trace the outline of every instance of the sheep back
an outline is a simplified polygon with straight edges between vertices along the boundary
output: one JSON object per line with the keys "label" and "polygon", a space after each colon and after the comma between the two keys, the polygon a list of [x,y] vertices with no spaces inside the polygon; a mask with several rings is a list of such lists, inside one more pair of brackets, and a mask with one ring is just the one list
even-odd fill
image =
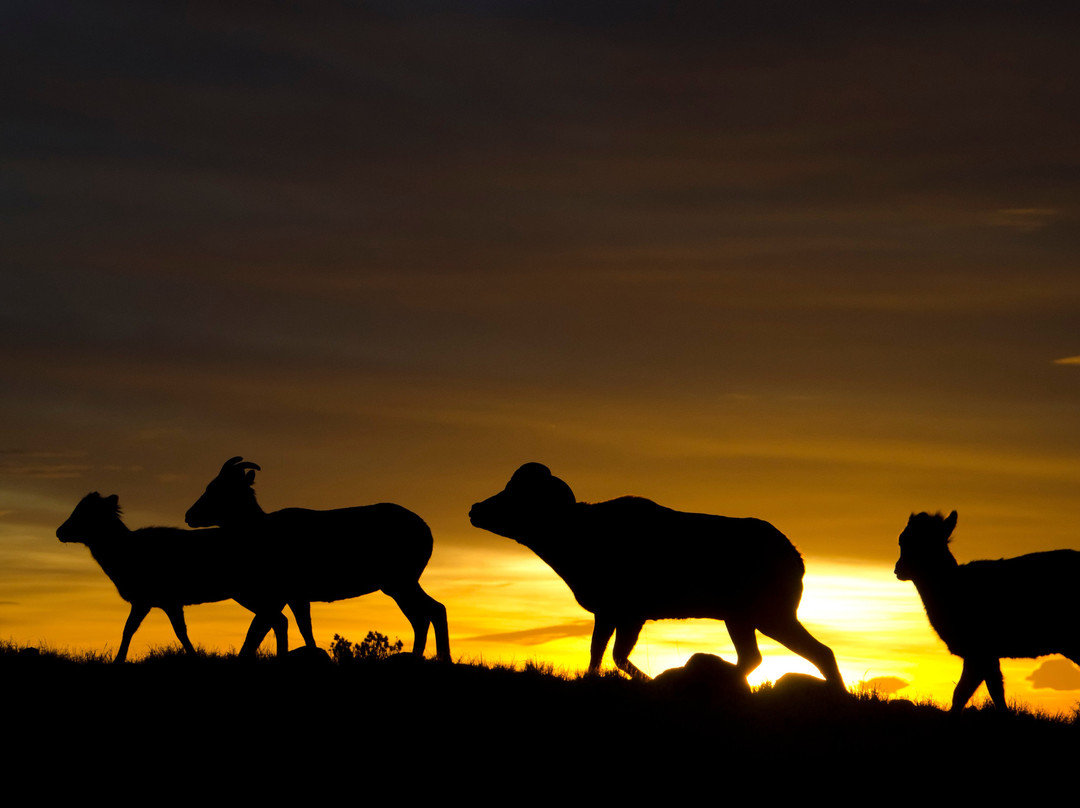
{"label": "sheep back", "polygon": [[433,546],[432,532],[422,518],[402,506],[390,503],[325,511],[291,508],[273,512],[250,528],[258,535],[261,547],[260,562],[268,567],[265,571],[268,582],[274,590],[284,593],[287,597],[320,602],[334,601],[417,582],[429,561]]}
{"label": "sheep back", "polygon": [[1008,559],[974,561],[958,566],[951,594],[946,590],[939,595],[943,602],[926,603],[930,623],[952,653],[960,657],[983,656],[1014,658],[1031,658],[1050,654],[1075,651],[1080,604],[1075,592],[1080,575],[1080,553],[1069,549],[1030,554]]}
{"label": "sheep back", "polygon": [[159,607],[178,604],[191,605],[231,599],[254,582],[253,571],[246,560],[246,547],[222,530],[191,531],[168,527],[147,527],[132,532],[103,547],[95,544],[91,546],[92,555],[113,582],[122,598],[129,602],[140,602]]}
{"label": "sheep back", "polygon": [[625,497],[594,504],[577,502],[570,487],[541,464],[529,462],[517,470],[503,491],[473,506],[469,516],[474,525],[518,541],[533,550],[563,578],[582,607],[594,613],[619,614],[644,619],[705,617],[725,620],[731,614],[768,613],[793,615],[801,597],[804,566],[800,554],[781,532],[765,521],[676,511],[640,497]]}
{"label": "sheep back", "polygon": [[675,511],[643,498],[625,497],[596,504],[578,503],[555,541],[565,545],[569,557],[565,571],[558,569],[583,607],[594,612],[605,608],[650,619],[704,617],[723,619],[729,614],[771,609],[782,602],[784,610],[794,608],[801,596],[804,567],[801,556],[784,534],[767,522],[750,518],[739,518]]}

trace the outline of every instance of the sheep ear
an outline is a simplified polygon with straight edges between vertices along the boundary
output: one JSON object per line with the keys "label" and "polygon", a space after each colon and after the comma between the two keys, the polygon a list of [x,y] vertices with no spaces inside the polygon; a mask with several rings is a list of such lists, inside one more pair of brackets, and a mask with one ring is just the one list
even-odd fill
{"label": "sheep ear", "polygon": [[944,524],[947,529],[947,534],[951,535],[956,526],[958,515],[957,511],[953,510],[945,520]]}
{"label": "sheep ear", "polygon": [[251,486],[254,484],[255,472],[256,471],[252,470],[247,472],[245,476],[245,480],[248,485]]}

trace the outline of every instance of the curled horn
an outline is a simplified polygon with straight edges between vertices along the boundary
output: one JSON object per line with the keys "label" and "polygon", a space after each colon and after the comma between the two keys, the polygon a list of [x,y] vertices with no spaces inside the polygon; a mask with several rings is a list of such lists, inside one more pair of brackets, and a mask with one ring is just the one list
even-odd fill
{"label": "curled horn", "polygon": [[224,463],[218,476],[235,471],[242,471],[246,469],[252,469],[261,471],[261,467],[257,464],[249,461],[243,461],[242,456],[235,456]]}

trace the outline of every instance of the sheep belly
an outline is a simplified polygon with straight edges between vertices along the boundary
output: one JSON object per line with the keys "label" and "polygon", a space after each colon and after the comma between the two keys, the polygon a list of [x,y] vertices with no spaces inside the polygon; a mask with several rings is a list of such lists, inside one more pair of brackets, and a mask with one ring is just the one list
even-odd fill
{"label": "sheep belly", "polygon": [[246,573],[247,565],[242,559],[241,547],[220,531],[180,531],[176,529],[149,527],[132,533],[120,552],[99,553],[95,556],[123,599],[129,602],[149,603],[155,606],[192,605],[232,599],[251,577]]}
{"label": "sheep belly", "polygon": [[607,576],[577,585],[567,582],[581,606],[589,611],[637,615],[644,619],[676,619],[699,618],[726,619],[730,616],[774,612],[789,613],[797,607],[802,593],[801,576],[778,577],[745,576],[717,573],[710,575],[674,576],[664,579],[643,573],[639,575]]}

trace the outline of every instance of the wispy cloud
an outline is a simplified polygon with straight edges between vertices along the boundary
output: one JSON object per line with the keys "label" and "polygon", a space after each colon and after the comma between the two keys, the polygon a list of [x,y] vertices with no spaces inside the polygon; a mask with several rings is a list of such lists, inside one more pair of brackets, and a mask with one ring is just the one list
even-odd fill
{"label": "wispy cloud", "polygon": [[992,224],[997,226],[1011,228],[1023,232],[1031,232],[1047,226],[1058,216],[1058,210],[1051,208],[1033,208],[1020,208],[1000,209],[994,212],[992,219]]}
{"label": "wispy cloud", "polygon": [[0,475],[33,477],[39,479],[65,479],[81,477],[92,466],[70,461],[86,456],[81,452],[61,452],[10,450],[0,450]]}
{"label": "wispy cloud", "polygon": [[1080,365],[1080,355],[1076,356],[1073,356],[1056,359],[1054,361],[1055,364],[1068,365]]}
{"label": "wispy cloud", "polygon": [[555,640],[573,637],[588,636],[592,633],[593,621],[589,620],[583,620],[568,623],[518,631],[477,636],[469,639],[476,641],[487,641],[516,643],[526,645],[538,645]]}

